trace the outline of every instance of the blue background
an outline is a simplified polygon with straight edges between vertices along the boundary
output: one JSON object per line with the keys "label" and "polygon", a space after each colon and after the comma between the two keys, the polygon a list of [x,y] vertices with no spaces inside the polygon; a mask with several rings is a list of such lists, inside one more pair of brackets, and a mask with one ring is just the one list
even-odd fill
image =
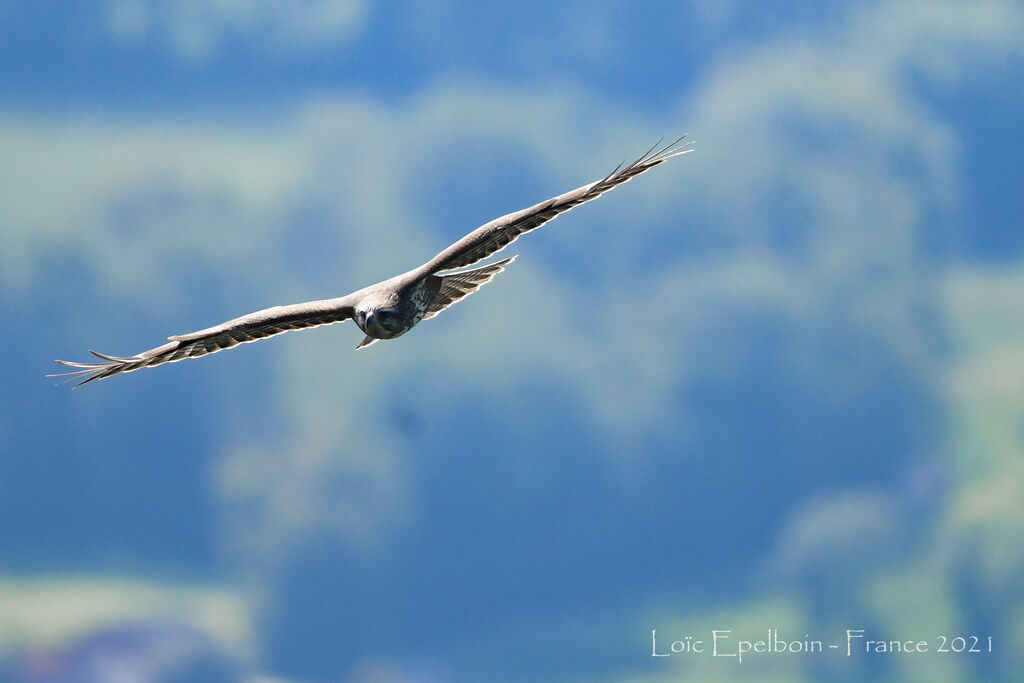
{"label": "blue background", "polygon": [[[190,680],[1011,680],[1024,664],[1024,339],[1023,6],[1014,0],[825,2],[465,2],[115,0],[0,4],[0,374],[0,674],[12,680]],[[399,339],[355,353],[361,332],[346,323],[68,390],[43,379],[54,358],[84,359],[87,348],[124,355],[265,306],[340,295],[415,266],[479,224],[595,179],[667,135],[695,137],[696,150],[527,236],[508,250],[522,257],[479,294]],[[651,629],[665,652],[673,640],[729,629],[736,639],[811,639],[840,644],[857,627],[880,641],[992,636],[991,654],[796,654],[651,656]]]}

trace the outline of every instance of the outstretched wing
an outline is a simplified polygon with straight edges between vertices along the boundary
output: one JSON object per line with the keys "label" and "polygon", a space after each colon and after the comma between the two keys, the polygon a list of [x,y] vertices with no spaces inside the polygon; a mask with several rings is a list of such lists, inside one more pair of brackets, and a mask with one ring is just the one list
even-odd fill
{"label": "outstretched wing", "polygon": [[65,381],[81,380],[75,387],[117,374],[190,358],[198,357],[288,331],[344,321],[353,315],[353,296],[349,296],[264,309],[200,331],[169,337],[169,343],[129,357],[113,356],[89,351],[103,362],[78,362],[59,360],[55,362],[77,369],[69,372],[51,374],[50,377],[71,376]]}
{"label": "outstretched wing", "polygon": [[523,210],[505,215],[478,228],[440,253],[424,266],[423,271],[431,274],[444,270],[469,266],[503,248],[523,234],[544,224],[559,214],[588,201],[671,158],[691,151],[692,142],[681,145],[685,136],[661,148],[656,145],[644,155],[626,166],[621,164],[614,171],[602,179],[586,185]]}
{"label": "outstretched wing", "polygon": [[494,276],[503,271],[506,265],[516,259],[516,255],[488,265],[470,270],[452,273],[440,276],[442,280],[440,288],[429,306],[423,319],[425,320],[433,317],[456,302],[474,292],[483,285],[490,281]]}

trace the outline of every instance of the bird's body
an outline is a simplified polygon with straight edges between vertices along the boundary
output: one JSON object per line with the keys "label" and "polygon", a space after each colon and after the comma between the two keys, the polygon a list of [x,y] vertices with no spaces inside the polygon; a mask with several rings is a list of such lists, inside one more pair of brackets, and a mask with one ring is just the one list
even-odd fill
{"label": "bird's body", "polygon": [[86,363],[58,360],[61,364],[77,369],[53,376],[69,375],[82,381],[76,386],[124,372],[200,356],[291,330],[334,323],[352,319],[366,335],[358,349],[382,339],[394,339],[404,334],[421,321],[432,317],[488,282],[516,257],[474,268],[468,268],[508,245],[522,234],[538,227],[563,212],[599,196],[604,192],[675,156],[690,151],[690,143],[682,145],[680,139],[656,151],[654,147],[634,162],[620,166],[604,178],[523,210],[505,215],[474,230],[420,267],[341,297],[265,309],[203,330],[169,337],[169,343],[130,357],[111,356],[91,351],[101,362]]}

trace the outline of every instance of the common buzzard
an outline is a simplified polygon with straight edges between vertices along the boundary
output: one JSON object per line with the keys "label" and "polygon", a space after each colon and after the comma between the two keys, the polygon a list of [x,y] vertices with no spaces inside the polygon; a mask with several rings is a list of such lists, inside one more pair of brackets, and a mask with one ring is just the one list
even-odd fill
{"label": "common buzzard", "polygon": [[542,225],[561,213],[590,200],[673,157],[692,151],[692,141],[683,145],[684,136],[661,148],[660,142],[632,163],[620,165],[604,178],[517,212],[508,214],[483,225],[442,251],[427,263],[407,272],[341,297],[264,309],[203,330],[169,337],[169,343],[129,357],[114,356],[91,351],[101,362],[55,361],[76,370],[47,376],[70,376],[67,381],[81,379],[77,386],[121,373],[205,355],[291,330],[335,323],[352,318],[366,336],[356,348],[368,346],[379,340],[399,337],[423,320],[431,318],[479,288],[504,269],[516,256],[471,269],[457,270],[474,264],[507,246],[521,235]]}

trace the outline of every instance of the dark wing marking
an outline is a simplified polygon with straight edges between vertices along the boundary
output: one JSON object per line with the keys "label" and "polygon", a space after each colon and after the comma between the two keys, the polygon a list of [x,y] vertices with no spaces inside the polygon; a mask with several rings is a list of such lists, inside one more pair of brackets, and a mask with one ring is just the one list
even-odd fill
{"label": "dark wing marking", "polygon": [[518,256],[513,256],[491,264],[470,270],[441,275],[441,286],[430,305],[423,319],[425,320],[433,317],[451,305],[472,293],[491,280],[496,275],[504,270],[505,266],[513,261]]}
{"label": "dark wing marking", "polygon": [[129,357],[113,356],[89,351],[104,362],[79,362],[56,360],[60,364],[77,369],[69,372],[49,374],[50,377],[69,376],[68,381],[81,380],[75,387],[120,373],[201,356],[292,330],[340,322],[353,317],[353,307],[351,296],[315,301],[285,306],[277,306],[252,313],[200,331],[169,337],[169,343]]}
{"label": "dark wing marking", "polygon": [[523,234],[542,225],[561,213],[590,200],[671,158],[691,151],[692,142],[680,145],[686,135],[661,148],[656,145],[645,154],[628,165],[621,164],[604,178],[520,211],[505,215],[478,228],[444,250],[424,266],[425,272],[433,274],[438,271],[469,266],[503,248]]}

